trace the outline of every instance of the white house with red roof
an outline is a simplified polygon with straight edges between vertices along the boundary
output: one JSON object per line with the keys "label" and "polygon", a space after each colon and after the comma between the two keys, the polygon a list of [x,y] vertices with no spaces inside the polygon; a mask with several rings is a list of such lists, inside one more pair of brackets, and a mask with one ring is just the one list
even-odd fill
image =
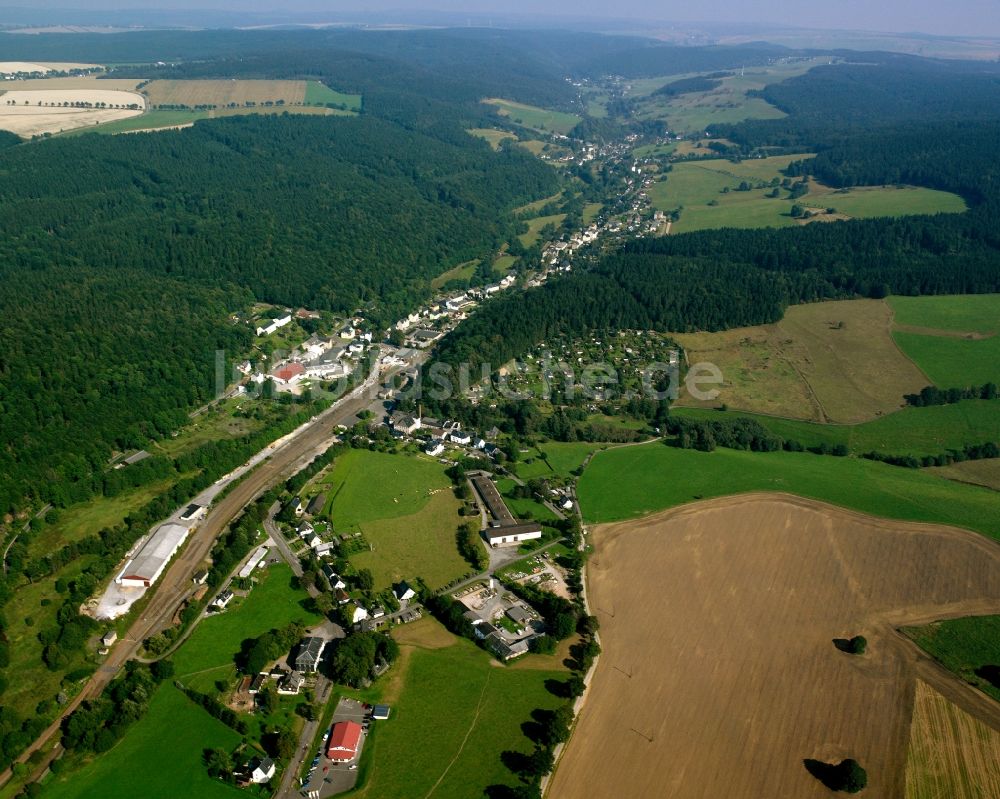
{"label": "white house with red roof", "polygon": [[295,362],[290,362],[273,371],[271,375],[275,383],[285,385],[290,385],[301,379],[305,372],[305,368],[301,363]]}

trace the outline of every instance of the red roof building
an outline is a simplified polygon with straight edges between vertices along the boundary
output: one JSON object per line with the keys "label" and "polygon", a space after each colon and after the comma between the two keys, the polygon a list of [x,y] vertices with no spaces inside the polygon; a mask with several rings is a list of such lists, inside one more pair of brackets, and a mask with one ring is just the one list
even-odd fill
{"label": "red roof building", "polygon": [[301,363],[293,362],[286,365],[274,371],[271,375],[278,381],[284,383],[290,382],[295,378],[304,374],[305,370]]}
{"label": "red roof building", "polygon": [[353,759],[357,754],[363,729],[358,723],[351,721],[343,721],[333,725],[327,746],[327,757],[335,762],[347,762]]}

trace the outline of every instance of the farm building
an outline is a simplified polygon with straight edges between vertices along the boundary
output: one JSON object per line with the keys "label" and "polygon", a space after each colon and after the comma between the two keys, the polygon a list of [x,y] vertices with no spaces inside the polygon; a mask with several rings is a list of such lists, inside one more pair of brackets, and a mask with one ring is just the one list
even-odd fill
{"label": "farm building", "polygon": [[272,334],[278,329],[288,324],[293,320],[290,314],[287,314],[279,318],[273,319],[267,326],[258,326],[255,333],[259,336],[264,336]]}
{"label": "farm building", "polygon": [[112,646],[117,640],[118,636],[116,630],[111,630],[103,635],[101,639],[102,645],[106,648]]}
{"label": "farm building", "polygon": [[200,569],[194,574],[192,578],[192,582],[196,585],[204,585],[207,581],[209,574],[208,570],[204,569]]}
{"label": "farm building", "polygon": [[212,604],[219,610],[223,609],[230,603],[234,596],[232,591],[227,589],[222,591],[216,598]]}
{"label": "farm building", "polygon": [[311,499],[307,508],[307,512],[311,515],[315,515],[321,513],[325,505],[326,501],[325,493],[320,493]]}
{"label": "farm building", "polygon": [[351,721],[343,721],[333,725],[328,741],[326,754],[329,759],[335,762],[347,762],[353,759],[357,755],[361,740],[362,728],[358,723]]}
{"label": "farm building", "polygon": [[275,383],[291,385],[299,380],[305,373],[305,368],[301,363],[293,362],[285,365],[275,370],[271,373],[271,377],[274,379]]}
{"label": "farm building", "polygon": [[387,705],[375,705],[372,710],[372,718],[375,720],[384,720],[388,719],[391,711],[390,707]]}
{"label": "farm building", "polygon": [[529,523],[492,527],[488,528],[485,532],[488,544],[492,547],[516,545],[528,540],[541,539],[542,529],[540,524],[536,522]]}
{"label": "farm building", "polygon": [[268,550],[268,546],[260,546],[253,554],[238,573],[238,577],[242,579],[249,577],[262,561],[266,558]]}
{"label": "farm building", "polygon": [[156,529],[133,557],[125,566],[115,579],[116,584],[128,587],[148,587],[159,578],[167,564],[178,550],[188,535],[190,527],[175,523],[166,523]]}
{"label": "farm building", "polygon": [[311,636],[304,639],[299,646],[299,650],[295,658],[295,670],[304,673],[312,673],[317,671],[327,642],[321,637]]}
{"label": "farm building", "polygon": [[203,518],[207,510],[205,507],[195,503],[192,503],[186,507],[180,517],[181,521],[192,521],[198,519]]}

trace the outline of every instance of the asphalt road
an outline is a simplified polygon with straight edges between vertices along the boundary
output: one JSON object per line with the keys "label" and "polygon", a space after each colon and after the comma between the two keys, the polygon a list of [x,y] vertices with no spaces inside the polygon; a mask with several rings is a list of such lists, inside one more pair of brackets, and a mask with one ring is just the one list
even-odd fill
{"label": "asphalt road", "polygon": [[[59,731],[62,721],[76,709],[82,701],[97,697],[116,676],[127,661],[135,657],[143,640],[169,626],[179,606],[191,594],[193,574],[208,556],[217,538],[230,522],[249,504],[272,487],[282,482],[305,465],[328,446],[337,426],[352,423],[358,413],[372,405],[372,399],[368,391],[362,391],[359,396],[350,396],[315,417],[294,437],[275,449],[269,457],[248,474],[224,497],[212,506],[203,522],[192,533],[181,555],[174,560],[161,578],[149,591],[150,598],[141,615],[112,649],[107,658],[76,697],[63,707],[61,715],[20,755],[17,762],[25,762],[36,752],[44,748]],[[58,744],[44,759],[34,773],[32,780],[43,774],[60,750]],[[0,775],[0,785],[6,784],[12,773],[9,768]]]}

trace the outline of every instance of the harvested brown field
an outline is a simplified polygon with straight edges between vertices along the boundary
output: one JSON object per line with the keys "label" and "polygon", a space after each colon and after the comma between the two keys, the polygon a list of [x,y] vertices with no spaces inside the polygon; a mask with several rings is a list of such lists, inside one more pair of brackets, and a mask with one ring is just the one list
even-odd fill
{"label": "harvested brown field", "polygon": [[[868,772],[867,798],[896,799],[904,795],[906,758],[918,652],[893,631],[903,623],[1000,611],[1000,547],[980,536],[953,528],[885,521],[787,495],[749,494],[685,506],[652,517],[595,528],[588,577],[590,606],[601,622],[602,654],[572,738],[554,776],[549,796],[560,799],[625,796],[635,799],[759,799],[763,797],[824,798],[832,795],[803,768],[806,757],[832,761],[853,756]],[[859,657],[838,651],[831,640],[861,634],[868,639],[867,653]]]}
{"label": "harvested brown field", "polygon": [[300,80],[154,80],[143,89],[152,106],[186,106],[192,108],[212,105],[222,107],[232,104],[243,107],[248,103],[259,105],[266,103],[300,104],[305,100],[306,81]]}
{"label": "harvested brown field", "polygon": [[917,680],[906,773],[906,799],[993,799],[1000,796],[1000,732],[968,714],[921,680]]}
{"label": "harvested brown field", "polygon": [[892,337],[892,310],[881,300],[849,300],[798,305],[788,308],[784,318],[776,324],[736,329],[718,333],[675,334],[675,338],[686,350],[688,363],[711,362],[721,369],[724,380],[718,399],[700,402],[683,393],[676,404],[689,407],[714,407],[724,402],[732,409],[824,422],[861,423],[901,408],[903,394],[917,392],[931,381],[899,350]]}
{"label": "harvested brown field", "polygon": [[145,98],[137,93],[103,88],[96,82],[97,88],[45,90],[19,90],[0,93],[0,128],[27,137],[45,133],[56,133],[142,115],[145,105]]}

